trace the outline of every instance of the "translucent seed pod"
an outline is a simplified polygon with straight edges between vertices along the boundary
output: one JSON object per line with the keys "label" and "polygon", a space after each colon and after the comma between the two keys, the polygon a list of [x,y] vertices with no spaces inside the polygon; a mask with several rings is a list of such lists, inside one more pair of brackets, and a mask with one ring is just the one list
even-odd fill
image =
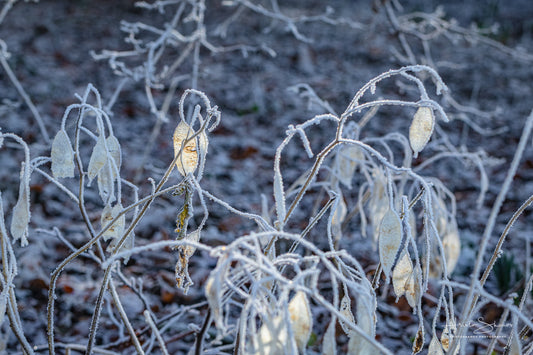
{"label": "translucent seed pod", "polygon": [[179,156],[176,162],[177,169],[182,176],[184,176],[195,171],[197,167],[199,158],[197,148],[197,138],[189,140],[182,150],[182,146],[183,142],[193,136],[195,132],[185,121],[181,121],[176,128],[173,136],[174,152],[174,156]]}
{"label": "translucent seed pod", "polygon": [[110,169],[112,169],[110,165],[110,160],[107,160],[103,167],[100,171],[97,176],[97,182],[99,194],[103,202],[107,204],[115,200],[114,195],[114,179],[112,176],[113,174]]}
{"label": "translucent seed pod", "polygon": [[447,231],[442,240],[446,261],[448,276],[452,273],[456,266],[460,255],[461,248],[461,244],[456,223],[454,222],[448,225]]}
{"label": "translucent seed pod", "polygon": [[509,355],[522,355],[522,346],[520,342],[520,340],[515,328],[514,327],[511,336],[511,338],[509,348]]}
{"label": "translucent seed pod", "polygon": [[422,151],[428,142],[432,134],[434,127],[435,118],[432,109],[428,107],[419,107],[415,114],[410,127],[409,132],[409,139],[411,147],[414,153],[414,157],[417,157],[419,152]]}
{"label": "translucent seed pod", "polygon": [[257,355],[275,355],[287,353],[287,348],[289,344],[287,336],[288,331],[284,322],[281,316],[277,316],[272,319],[264,319],[262,325],[257,334],[254,335],[253,342],[255,350],[252,354]]}
{"label": "translucent seed pod", "polygon": [[360,148],[356,146],[352,145],[344,145],[338,152],[335,158],[335,162],[337,170],[339,181],[347,187],[351,189],[351,181],[354,175],[357,166],[357,162],[363,160],[364,156]]}
{"label": "translucent seed pod", "polygon": [[[350,298],[346,295],[343,295],[345,296],[341,299],[340,308],[340,313],[345,317],[352,323],[355,323],[355,320],[353,314],[351,310],[351,302]],[[348,326],[347,326],[343,320],[339,319],[339,322],[342,328],[346,334],[350,334],[353,330]]]}
{"label": "translucent seed pod", "polygon": [[96,144],[93,148],[88,167],[88,177],[89,183],[97,176],[100,171],[104,166],[107,160],[107,153],[105,145],[105,137],[102,135],[100,135],[97,140]]}
{"label": "translucent seed pod", "polygon": [[397,297],[398,298],[405,294],[407,288],[407,284],[413,272],[413,267],[411,259],[407,248],[405,248],[402,253],[398,261],[393,270],[392,277],[394,291]]}
{"label": "translucent seed pod", "polygon": [[311,334],[313,323],[312,315],[310,309],[306,294],[302,291],[298,291],[289,303],[288,308],[292,329],[298,349],[302,352],[305,348]]}
{"label": "translucent seed pod", "polygon": [[421,296],[421,272],[418,267],[415,266],[406,284],[405,295],[409,305],[414,309],[416,306]]}
{"label": "translucent seed pod", "polygon": [[30,219],[30,201],[29,176],[26,176],[25,169],[25,163],[22,163],[20,175],[20,182],[18,199],[13,209],[11,224],[10,229],[14,241],[20,240],[23,247],[28,245],[27,235],[28,237],[28,226]]}
{"label": "translucent seed pod", "polygon": [[335,335],[336,322],[332,321],[329,325],[325,333],[322,343],[322,355],[337,355],[336,346],[336,333]]}
{"label": "translucent seed pod", "polygon": [[74,153],[72,148],[71,143],[66,132],[61,128],[56,135],[52,143],[51,154],[51,167],[52,173],[55,178],[59,178],[74,177]]}
{"label": "translucent seed pod", "polygon": [[[102,236],[105,241],[112,239],[106,251],[110,252],[114,251],[116,245],[120,239],[123,235],[125,227],[125,214],[122,214],[110,227],[106,230]],[[101,220],[100,220],[102,228],[106,226],[123,210],[123,206],[118,202],[113,208],[109,204],[105,206],[101,216]]]}
{"label": "translucent seed pod", "polygon": [[339,201],[333,213],[331,224],[332,232],[336,239],[339,239],[341,236],[342,225],[347,215],[347,207],[345,202],[341,195],[339,195]]}
{"label": "translucent seed pod", "polygon": [[379,232],[379,255],[383,271],[388,279],[390,273],[400,246],[402,238],[402,226],[400,217],[394,210],[389,209],[386,213],[381,222]]}
{"label": "translucent seed pod", "polygon": [[444,355],[444,353],[441,345],[436,335],[434,334],[431,341],[429,345],[428,351],[428,355]]}
{"label": "translucent seed pod", "polygon": [[221,275],[219,275],[219,270],[215,269],[210,275],[207,280],[205,284],[205,293],[208,304],[213,316],[214,321],[216,326],[219,330],[223,330],[225,328],[223,323],[222,312],[222,305],[221,301],[223,296],[223,293],[221,281]]}
{"label": "translucent seed pod", "polygon": [[113,179],[117,179],[117,171],[120,171],[121,165],[122,155],[119,141],[118,140],[115,136],[111,135],[106,139],[106,143],[109,154],[113,159],[114,162],[116,166],[116,170],[112,167],[111,171]]}

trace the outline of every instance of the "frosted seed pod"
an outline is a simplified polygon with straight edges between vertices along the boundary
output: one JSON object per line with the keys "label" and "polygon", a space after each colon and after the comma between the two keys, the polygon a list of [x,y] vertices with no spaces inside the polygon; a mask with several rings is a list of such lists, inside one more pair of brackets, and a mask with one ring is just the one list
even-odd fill
{"label": "frosted seed pod", "polygon": [[[389,201],[387,196],[385,192],[386,185],[387,183],[385,175],[381,169],[375,168],[372,174],[374,185],[372,191],[371,198],[369,204],[370,221],[371,221],[374,242],[378,243],[379,230],[380,224],[385,214],[389,208]],[[365,233],[363,230],[363,236]]]}
{"label": "frosted seed pod", "polygon": [[386,213],[381,222],[379,230],[379,249],[380,261],[384,272],[387,278],[389,277],[397,253],[401,243],[402,235],[402,230],[401,219],[395,211],[389,209]]}
{"label": "frosted seed pod", "polygon": [[429,355],[444,355],[444,353],[442,349],[442,347],[436,335],[434,334],[431,341],[429,345],[428,354]]}
{"label": "frosted seed pod", "polygon": [[445,351],[447,352],[449,350],[450,342],[450,335],[448,323],[447,323],[441,335],[441,343],[444,350]]}
{"label": "frosted seed pod", "polygon": [[336,346],[335,321],[331,321],[329,325],[324,336],[322,344],[322,355],[337,355],[336,348]]}
{"label": "frosted seed pod", "polygon": [[88,177],[89,183],[96,177],[105,164],[107,160],[107,153],[105,145],[105,137],[101,134],[98,138],[96,144],[93,148],[88,167]]}
{"label": "frosted seed pod", "polygon": [[415,308],[420,297],[420,288],[421,278],[419,268],[415,266],[412,273],[408,279],[406,284],[405,295],[409,305],[414,309]]}
{"label": "frosted seed pod", "polygon": [[118,140],[115,136],[111,135],[106,139],[106,143],[109,154],[113,159],[114,162],[116,166],[116,171],[114,167],[112,167],[111,171],[113,179],[117,179],[117,171],[120,171],[121,165],[121,151],[120,144]]}
{"label": "frosted seed pod", "polygon": [[97,179],[98,188],[99,194],[103,202],[106,203],[114,201],[114,178],[110,177],[114,174],[110,170],[110,160],[107,160],[103,167],[98,174]]}
{"label": "frosted seed pod", "polygon": [[22,163],[20,177],[20,182],[18,199],[13,209],[12,218],[10,229],[14,241],[21,240],[21,246],[25,247],[28,243],[27,237],[28,235],[28,226],[30,219],[29,176],[26,176],[25,171],[25,163]]}
{"label": "frosted seed pod", "polygon": [[509,354],[510,355],[522,355],[522,347],[517,333],[515,328],[513,328],[510,345]]}
{"label": "frosted seed pod", "polygon": [[444,250],[446,261],[448,276],[452,273],[456,266],[460,255],[461,245],[457,227],[455,223],[450,223],[447,232],[444,236],[442,242]]}
{"label": "frosted seed pod", "polygon": [[363,160],[364,156],[360,148],[356,146],[352,145],[344,145],[338,152],[336,156],[336,163],[338,174],[339,181],[347,187],[351,189],[351,181],[354,175],[357,164],[357,162]]}
{"label": "frosted seed pod", "polygon": [[298,291],[289,303],[288,308],[291,322],[291,326],[298,349],[303,352],[311,334],[313,321],[309,305],[306,294],[302,291]]}
{"label": "frosted seed pod", "polygon": [[262,326],[254,337],[253,341],[255,350],[254,355],[274,355],[287,353],[287,347],[288,343],[287,334],[287,329],[283,321],[281,316],[277,316],[273,319],[265,319]]}
{"label": "frosted seed pod", "polygon": [[55,178],[59,178],[74,177],[74,154],[72,148],[71,143],[66,132],[61,128],[56,135],[52,143],[51,154],[51,167],[52,173]]}
{"label": "frosted seed pod", "polygon": [[[346,295],[345,294],[341,301],[340,308],[340,313],[352,323],[355,323],[354,317],[351,310],[351,302],[350,298]],[[346,334],[351,334],[349,333],[353,330],[351,328],[347,326],[343,320],[339,319],[339,322],[341,326]]]}
{"label": "frosted seed pod", "polygon": [[224,329],[222,318],[221,301],[223,295],[222,288],[220,282],[220,275],[217,273],[211,273],[205,284],[205,290],[206,298],[208,303],[214,319],[216,327],[220,330]]}
{"label": "frosted seed pod", "polygon": [[[115,223],[106,230],[102,236],[105,242],[106,240],[113,239],[107,249],[108,251],[112,251],[122,236],[124,231],[125,221],[125,214],[122,214]],[[101,227],[104,228],[123,210],[123,206],[118,202],[113,208],[109,204],[105,206],[101,216]]]}
{"label": "frosted seed pod", "polygon": [[188,143],[182,148],[182,143],[194,135],[195,131],[185,122],[181,121],[176,128],[173,135],[174,151],[175,157],[179,155],[179,156],[176,162],[177,169],[182,176],[186,176],[188,173],[192,173],[196,170],[198,163],[197,138],[188,141]]}
{"label": "frosted seed pod", "polygon": [[420,326],[418,330],[414,341],[412,351],[413,349],[413,354],[417,354],[418,353],[422,350],[424,343],[424,331],[423,326]]}
{"label": "frosted seed pod", "polygon": [[409,139],[411,147],[414,152],[414,157],[417,157],[419,152],[425,147],[430,138],[434,128],[434,122],[435,120],[432,109],[428,107],[419,107],[415,114],[410,127],[409,132]]}
{"label": "frosted seed pod", "polygon": [[405,294],[407,283],[413,271],[413,268],[409,253],[406,248],[402,253],[400,257],[398,262],[394,268],[392,276],[394,291],[397,297],[398,298]]}
{"label": "frosted seed pod", "polygon": [[341,237],[342,222],[343,223],[346,217],[347,213],[347,207],[341,194],[337,197],[340,199],[336,208],[334,212],[333,213],[331,224],[333,234],[337,240]]}

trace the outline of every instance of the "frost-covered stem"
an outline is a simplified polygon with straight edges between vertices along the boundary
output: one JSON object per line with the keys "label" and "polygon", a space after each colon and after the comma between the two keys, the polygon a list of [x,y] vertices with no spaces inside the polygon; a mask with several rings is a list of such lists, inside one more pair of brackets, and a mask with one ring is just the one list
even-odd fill
{"label": "frost-covered stem", "polygon": [[[59,275],[68,264],[82,254],[91,248],[102,236],[121,216],[140,205],[151,201],[159,196],[167,193],[175,189],[178,185],[174,185],[162,190],[157,193],[152,194],[144,198],[122,210],[116,217],[105,226],[102,229],[98,234],[75,252],[71,254],[62,262],[58,266],[51,274],[49,290],[47,312],[48,342],[50,354],[55,354],[54,345],[54,322],[53,317],[55,301],[55,288]],[[143,216],[144,212],[139,213],[139,216]]]}
{"label": "frost-covered stem", "polygon": [[150,314],[149,310],[146,309],[143,313],[144,316],[153,333],[157,339],[161,350],[164,355],[169,355],[169,354],[163,339],[161,335]]}
{"label": "frost-covered stem", "polygon": [[533,195],[531,195],[521,206],[513,215],[507,224],[498,241],[492,256],[480,280],[480,287],[482,287],[486,281],[496,261],[501,254],[501,248],[504,242],[507,235],[515,222],[525,210],[528,207],[533,203]]}
{"label": "frost-covered stem", "polygon": [[286,223],[294,210],[306,192],[311,182],[314,178],[318,172],[319,168],[326,157],[336,146],[340,144],[339,140],[335,140],[327,145],[318,155],[308,177],[300,189],[297,195],[289,207],[285,216],[283,223],[284,224]]}
{"label": "frost-covered stem", "polygon": [[[2,259],[2,272],[6,281],[6,287],[9,287],[8,296],[8,302],[6,310],[10,323],[10,327],[21,345],[24,353],[29,355],[34,353],[31,346],[24,335],[21,324],[16,305],[16,296],[14,292],[14,288],[10,280],[12,277],[7,270],[12,268],[8,263],[9,257],[8,259],[7,245],[8,241],[6,240],[7,236],[7,231],[3,230],[0,233],[0,243]],[[3,218],[3,207],[0,200],[0,207],[2,210],[0,214],[0,218]],[[16,262],[13,256],[12,261]]]}
{"label": "frost-covered stem", "polygon": [[202,353],[203,343],[203,339],[211,323],[212,319],[212,313],[210,309],[209,308],[205,317],[204,322],[200,331],[201,332],[198,332],[196,336],[195,355],[201,355]]}
{"label": "frost-covered stem", "polygon": [[0,63],[4,69],[9,78],[15,87],[19,94],[23,99],[33,115],[45,140],[46,143],[50,143],[50,138],[47,131],[42,119],[37,109],[11,69],[7,61],[6,56],[6,44],[0,40]]}
{"label": "frost-covered stem", "polygon": [[137,337],[133,328],[123,307],[118,294],[115,286],[113,282],[110,282],[109,285],[110,292],[121,318],[126,327],[129,334],[132,342],[136,350],[139,355],[144,355],[144,352]]}
{"label": "frost-covered stem", "polygon": [[114,264],[111,264],[105,271],[102,283],[96,302],[95,310],[94,310],[91,322],[89,333],[89,338],[87,346],[85,353],[87,355],[91,355],[94,346],[96,333],[101,312],[104,299],[104,295],[108,285],[112,280],[110,279],[111,275],[111,270]]}
{"label": "frost-covered stem", "polygon": [[487,246],[495,225],[496,219],[500,211],[501,207],[509,189],[528,141],[533,125],[533,110],[528,117],[525,125],[512,162],[506,176],[492,209],[479,246],[479,250],[472,274],[472,281],[463,308],[458,333],[454,338],[449,350],[453,354],[458,345],[460,339],[463,337],[467,327],[465,326],[471,318],[474,308],[479,297],[479,293],[473,293],[478,283],[478,277],[483,263],[483,259]]}

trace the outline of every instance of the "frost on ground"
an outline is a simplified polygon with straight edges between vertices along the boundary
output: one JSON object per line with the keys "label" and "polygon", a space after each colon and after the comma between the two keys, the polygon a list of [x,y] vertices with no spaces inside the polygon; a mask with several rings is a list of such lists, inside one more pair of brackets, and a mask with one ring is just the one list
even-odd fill
{"label": "frost on ground", "polygon": [[526,0],[505,3],[416,1],[386,0],[372,3],[258,0],[91,1],[22,2],[7,0],[0,11],[0,61],[2,76],[0,130],[0,353],[11,354],[288,354],[533,353],[533,277],[530,205],[533,201],[532,95],[533,29],[530,22],[533,6]]}

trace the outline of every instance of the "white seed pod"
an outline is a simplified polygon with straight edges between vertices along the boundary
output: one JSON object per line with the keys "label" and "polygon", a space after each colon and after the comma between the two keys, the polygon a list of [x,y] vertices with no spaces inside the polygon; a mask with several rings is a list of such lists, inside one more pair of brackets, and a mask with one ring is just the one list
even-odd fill
{"label": "white seed pod", "polygon": [[100,171],[97,176],[97,181],[99,194],[103,202],[107,204],[114,201],[114,180],[110,165],[110,160],[106,160],[104,167]]}
{"label": "white seed pod", "polygon": [[337,355],[336,346],[336,334],[335,330],[336,326],[335,321],[331,321],[325,333],[322,343],[322,355]]}
{"label": "white seed pod", "polygon": [[22,163],[20,177],[20,182],[18,199],[13,209],[11,225],[10,230],[14,241],[21,240],[21,246],[25,247],[28,243],[27,237],[28,235],[28,226],[30,219],[30,201],[29,180],[29,176],[26,176],[25,169],[25,163]]}
{"label": "white seed pod", "polygon": [[[125,214],[122,214],[115,223],[106,230],[102,236],[105,241],[112,239],[112,243],[108,246],[108,251],[112,251],[116,244],[122,236],[124,231],[125,221]],[[118,202],[113,208],[109,204],[105,206],[100,219],[102,229],[106,226],[123,210],[123,206]]]}
{"label": "white seed pod", "polygon": [[418,266],[413,267],[413,271],[408,279],[406,284],[405,295],[409,305],[414,309],[419,301],[421,294],[420,295],[421,273]]}
{"label": "white seed pod", "polygon": [[66,132],[61,128],[56,135],[52,143],[51,154],[51,168],[53,176],[57,178],[74,177],[74,153],[72,148],[71,143]]}
{"label": "white seed pod", "polygon": [[417,157],[418,153],[423,150],[430,138],[432,134],[434,127],[435,118],[432,109],[428,107],[419,107],[415,114],[410,127],[409,132],[409,139],[411,147],[414,153],[414,157]]}
{"label": "white seed pod", "polygon": [[[352,312],[351,309],[351,302],[350,298],[346,295],[343,295],[345,296],[341,299],[340,308],[340,313],[350,321],[350,323],[355,323],[354,317]],[[342,328],[346,334],[351,334],[349,333],[353,331],[351,328],[345,324],[345,322],[339,319],[339,322]]]}
{"label": "white seed pod", "polygon": [[[389,208],[389,201],[385,191],[387,182],[384,174],[381,169],[375,168],[372,174],[374,185],[369,203],[370,223],[371,221],[374,242],[377,243],[378,241],[380,224],[382,220]],[[367,234],[363,229],[363,235]]]}
{"label": "white seed pod", "polygon": [[114,167],[112,167],[111,172],[114,180],[115,179],[117,178],[117,171],[120,171],[122,155],[119,141],[118,140],[115,136],[111,135],[106,139],[106,143],[109,154],[113,159],[114,162],[116,166],[116,171]]}
{"label": "white seed pod", "polygon": [[205,295],[214,319],[216,327],[220,330],[224,330],[224,326],[222,318],[222,306],[221,301],[223,296],[222,287],[219,274],[216,268],[210,275],[207,280],[205,284]]}
{"label": "white seed pod", "polygon": [[195,132],[185,121],[181,121],[176,128],[173,136],[174,152],[174,156],[179,156],[176,162],[177,169],[182,176],[186,176],[188,173],[192,173],[197,169],[198,161],[197,138],[192,139],[182,148],[183,142],[193,136]]}
{"label": "white seed pod", "polygon": [[520,342],[520,340],[515,328],[514,327],[511,335],[511,339],[509,349],[509,355],[522,355],[522,346]]}
{"label": "white seed pod", "polygon": [[338,152],[335,158],[337,170],[339,181],[347,187],[351,189],[351,181],[354,175],[357,165],[358,161],[363,160],[364,156],[360,148],[356,146],[352,145],[344,145]]}
{"label": "white seed pod", "polygon": [[388,278],[389,276],[401,243],[402,237],[402,226],[400,216],[393,210],[389,209],[386,213],[381,222],[379,230],[379,252],[380,260],[384,274]]}
{"label": "white seed pod", "polygon": [[413,268],[410,256],[407,248],[405,248],[393,270],[392,277],[394,291],[397,297],[398,298],[405,294],[407,287],[407,283],[410,277],[413,272]]}
{"label": "white seed pod", "polygon": [[288,305],[288,309],[293,333],[298,348],[302,353],[305,348],[311,334],[313,323],[312,315],[310,309],[306,294],[302,291],[298,291]]}
{"label": "white seed pod", "polygon": [[253,342],[255,350],[252,354],[257,355],[275,355],[288,353],[287,350],[288,345],[287,330],[286,326],[281,316],[277,316],[272,319],[265,319],[257,334],[254,335]]}
{"label": "white seed pod", "polygon": [[434,334],[431,341],[429,345],[428,351],[428,355],[444,355],[444,353],[441,345],[436,335]]}
{"label": "white seed pod", "polygon": [[341,195],[339,195],[339,201],[334,212],[333,213],[331,224],[332,232],[336,239],[339,239],[341,236],[342,224],[344,221],[346,217],[347,213],[347,207],[345,202]]}
{"label": "white seed pod", "polygon": [[453,222],[448,225],[447,231],[442,240],[443,247],[446,260],[446,264],[448,273],[448,277],[452,273],[456,266],[460,255],[461,248],[461,244],[456,224]]}
{"label": "white seed pod", "polygon": [[93,148],[88,167],[88,177],[89,183],[97,176],[100,171],[104,166],[107,160],[107,153],[105,145],[105,138],[102,133],[98,138],[96,144]]}

